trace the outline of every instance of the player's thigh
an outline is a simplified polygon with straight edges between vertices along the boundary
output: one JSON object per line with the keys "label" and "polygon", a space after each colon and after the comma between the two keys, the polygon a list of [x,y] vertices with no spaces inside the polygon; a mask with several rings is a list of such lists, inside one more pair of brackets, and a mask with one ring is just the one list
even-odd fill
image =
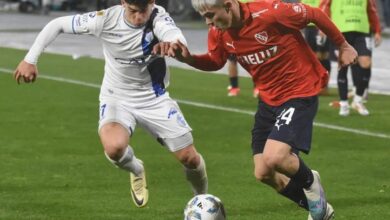
{"label": "player's thigh", "polygon": [[300,150],[307,153],[310,152],[312,135],[313,123],[318,107],[318,96],[312,96],[314,97],[298,98],[292,99],[281,105],[277,107],[276,114],[276,121],[268,138],[274,140],[288,144],[293,152],[297,154]]}
{"label": "player's thigh", "polygon": [[263,158],[268,165],[269,166],[273,167],[278,164],[282,163],[284,160],[290,156],[292,149],[290,145],[284,142],[279,141],[271,139],[268,139],[265,145],[265,146],[263,154]]}
{"label": "player's thigh", "polygon": [[121,125],[121,124],[114,122],[109,122],[111,123],[107,123],[102,126],[99,133],[100,139],[104,148],[105,152],[110,155],[112,155],[121,154],[128,145],[129,139],[129,135],[128,130]]}
{"label": "player's thigh", "polygon": [[370,34],[360,33],[356,33],[353,33],[354,43],[353,45],[357,52],[359,57],[366,56],[367,56],[371,57],[374,43],[372,36]]}
{"label": "player's thigh", "polygon": [[259,101],[257,111],[254,117],[254,124],[252,130],[252,141],[251,145],[252,149],[252,154],[255,155],[263,153],[264,147],[269,135],[273,128],[276,120],[276,118],[272,107],[268,106],[268,105],[261,101]]}
{"label": "player's thigh", "polygon": [[122,148],[127,146],[129,141],[129,137],[132,133],[136,125],[136,121],[132,113],[132,109],[126,109],[126,107],[120,100],[109,98],[101,98],[100,102],[99,121],[99,135],[103,145],[106,150],[114,150],[118,148]]}
{"label": "player's thigh", "polygon": [[272,175],[273,171],[272,169],[267,166],[264,160],[263,154],[262,153],[258,153],[258,154],[253,155],[254,169],[254,175],[256,178],[256,179],[261,181],[262,180]]}

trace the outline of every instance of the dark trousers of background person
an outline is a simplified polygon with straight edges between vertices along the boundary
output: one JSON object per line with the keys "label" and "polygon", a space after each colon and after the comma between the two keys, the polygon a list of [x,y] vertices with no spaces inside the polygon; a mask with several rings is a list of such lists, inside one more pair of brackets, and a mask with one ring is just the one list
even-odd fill
{"label": "dark trousers of background person", "polygon": [[97,2],[97,10],[101,10],[107,8],[108,6],[108,0],[97,0],[96,4]]}
{"label": "dark trousers of background person", "polygon": [[[343,34],[349,44],[351,44],[357,51],[359,56],[367,56],[372,57],[372,42],[370,42],[371,36],[372,35],[358,32],[344,32]],[[368,68],[360,66],[360,64],[358,63],[351,66],[354,86],[356,86],[356,95],[362,97],[365,91],[368,87],[371,76],[371,67]],[[347,77],[348,67],[344,67],[339,70],[338,75],[338,87],[340,99],[342,101],[348,100],[348,82]]]}
{"label": "dark trousers of background person", "polygon": [[169,0],[156,0],[156,4],[161,6],[165,8],[167,11],[168,5]]}
{"label": "dark trousers of background person", "polygon": [[381,0],[382,2],[383,10],[384,20],[387,27],[390,27],[390,0]]}

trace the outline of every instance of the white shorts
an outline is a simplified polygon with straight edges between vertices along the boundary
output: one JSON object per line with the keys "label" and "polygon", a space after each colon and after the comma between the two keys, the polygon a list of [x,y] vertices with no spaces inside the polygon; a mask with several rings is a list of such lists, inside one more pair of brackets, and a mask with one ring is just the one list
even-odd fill
{"label": "white shorts", "polygon": [[[155,97],[147,101],[143,99],[142,103],[138,102],[134,104],[134,100],[131,102],[124,98],[119,98],[114,96],[100,95],[99,132],[103,125],[112,122],[118,123],[128,130],[130,136],[132,135],[137,125],[138,124],[149,132],[153,136],[165,145],[170,145],[166,146],[170,151],[174,152],[188,146],[193,142],[191,133],[190,139],[187,133],[193,131],[186,121],[176,101],[175,101],[170,98],[168,93],[166,93],[159,97]],[[175,143],[174,146],[163,143]],[[171,140],[178,139],[175,141]]]}

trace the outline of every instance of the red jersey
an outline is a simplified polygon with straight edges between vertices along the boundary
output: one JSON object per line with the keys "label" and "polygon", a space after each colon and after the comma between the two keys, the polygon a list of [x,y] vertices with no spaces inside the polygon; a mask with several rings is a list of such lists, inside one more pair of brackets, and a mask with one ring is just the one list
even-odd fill
{"label": "red jersey", "polygon": [[266,103],[273,106],[278,106],[293,98],[315,96],[326,85],[329,77],[327,72],[323,67],[302,36],[300,29],[304,28],[308,23],[313,22],[339,46],[346,41],[337,28],[321,10],[302,4],[289,4],[278,1],[259,1],[248,3],[240,3],[240,9],[243,16],[244,26],[239,29],[230,29],[223,31],[213,27],[209,29],[208,42],[208,53],[194,56],[195,63],[191,65],[204,71],[214,71],[223,67],[229,54],[235,54],[238,61],[251,75],[255,86],[259,89],[261,99]]}
{"label": "red jersey", "polygon": [[[368,0],[367,8],[367,12],[369,20],[370,26],[370,30],[374,33],[381,33],[381,30],[380,23],[377,11],[377,8],[375,0]],[[330,8],[332,3],[332,0],[322,0],[319,7],[330,17],[331,16],[331,12]]]}

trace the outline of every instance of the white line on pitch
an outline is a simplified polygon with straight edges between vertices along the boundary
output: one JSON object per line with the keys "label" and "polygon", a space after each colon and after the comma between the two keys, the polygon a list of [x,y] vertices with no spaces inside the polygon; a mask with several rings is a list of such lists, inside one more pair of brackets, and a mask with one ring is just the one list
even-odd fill
{"label": "white line on pitch", "polygon": [[[318,127],[346,132],[363,135],[367,136],[383,138],[390,139],[390,135],[382,133],[368,131],[356,129],[329,124],[317,122],[314,122],[314,125]],[[209,104],[185,100],[175,99],[180,103],[184,104],[198,107],[211,109],[244,114],[253,116],[256,112],[245,110],[228,107],[220,106]],[[59,77],[51,76],[40,74],[39,77],[44,79],[78,85],[95,88],[100,88],[100,85],[86,82]],[[13,73],[13,70],[8,69],[0,67],[0,71],[7,73]]]}

